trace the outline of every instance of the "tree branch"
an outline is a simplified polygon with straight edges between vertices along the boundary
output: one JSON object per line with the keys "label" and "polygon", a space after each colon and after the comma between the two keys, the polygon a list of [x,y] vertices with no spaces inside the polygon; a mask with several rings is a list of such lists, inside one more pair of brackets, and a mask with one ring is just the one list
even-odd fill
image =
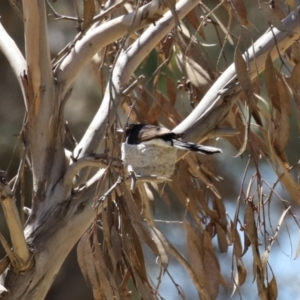
{"label": "tree branch", "polygon": [[[25,25],[25,46],[27,63],[29,68],[28,73],[31,85],[31,96],[28,106],[29,111],[28,122],[28,133],[27,137],[29,140],[32,165],[34,191],[39,199],[45,192],[46,188],[52,185],[48,182],[49,176],[55,183],[61,174],[61,167],[57,167],[59,164],[63,166],[63,150],[61,146],[62,142],[59,118],[59,112],[61,97],[55,93],[54,86],[48,41],[47,22],[46,9],[44,0],[23,0],[23,6]],[[50,172],[56,172],[56,174],[50,177]],[[54,167],[53,161],[57,162]]]}
{"label": "tree branch", "polygon": [[[32,80],[32,86],[34,98],[30,100],[35,102],[31,103],[37,116],[39,110],[49,105],[48,101],[52,102],[53,97],[53,81],[48,40],[47,25],[47,21],[45,1],[41,0],[24,0],[23,5],[25,29],[25,35],[26,37],[25,42],[26,58]],[[40,106],[41,97],[48,102],[43,102],[42,108]]]}
{"label": "tree branch", "polygon": [[109,44],[125,35],[128,31],[132,32],[144,27],[154,21],[159,19],[167,9],[166,7],[162,5],[160,0],[154,0],[143,6],[136,11],[123,16],[121,16],[106,22],[95,28],[90,29],[81,40],[76,43],[69,53],[56,70],[55,75],[61,89],[65,91],[69,88],[83,67],[91,60],[94,55],[104,47]]}
{"label": "tree branch", "polygon": [[[75,150],[77,154],[80,148],[81,150],[80,156],[96,151],[101,143],[104,135],[107,122],[112,123],[116,116],[116,111],[120,103],[122,90],[125,88],[129,81],[132,74],[142,61],[149,53],[175,25],[175,20],[171,11],[169,11],[159,20],[148,28],[131,46],[128,50],[123,52],[120,56],[113,71],[111,83],[107,88],[101,106],[85,134]],[[195,0],[181,0],[176,4],[176,9],[179,19],[181,19],[199,3]]]}
{"label": "tree branch", "polygon": [[1,239],[3,246],[6,246],[6,251],[10,259],[12,259],[11,262],[16,269],[15,271],[23,271],[27,269],[31,266],[31,256],[27,247],[20,218],[18,212],[16,205],[11,192],[10,188],[6,182],[6,178],[4,172],[1,172],[0,185],[0,195],[1,203],[9,230],[13,247],[13,251],[16,259],[14,259],[12,257],[11,251],[8,251],[6,243]]}
{"label": "tree branch", "polygon": [[28,111],[28,107],[27,102],[25,91],[22,82],[21,77],[27,70],[27,65],[25,60],[22,54],[13,39],[11,38],[3,27],[1,23],[0,24],[0,49],[7,59],[14,73],[18,80],[23,96],[24,102],[26,109],[26,111]]}
{"label": "tree branch", "polygon": [[[273,27],[270,29],[260,38],[245,52],[244,57],[249,63],[249,75],[252,80],[258,76],[264,69],[265,61],[269,51],[271,51],[272,60],[274,60],[289,47],[293,44],[295,40],[299,38],[300,34],[300,24],[299,19],[300,5],[296,11],[291,12],[291,14],[282,21],[287,31],[281,32]],[[206,126],[205,122],[200,121],[219,104],[219,100],[222,99],[222,90],[229,94],[235,94],[241,89],[234,84],[232,84],[236,79],[236,72],[234,62],[218,79],[212,86],[189,116],[174,129],[173,132],[178,133],[185,132],[185,137],[189,140],[195,141],[200,140],[207,131],[200,126]],[[277,52],[279,48],[280,53]]]}

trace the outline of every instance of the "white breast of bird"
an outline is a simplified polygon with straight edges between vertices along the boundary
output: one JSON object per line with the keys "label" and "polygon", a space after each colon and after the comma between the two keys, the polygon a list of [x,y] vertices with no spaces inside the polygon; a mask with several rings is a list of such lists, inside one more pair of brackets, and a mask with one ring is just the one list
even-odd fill
{"label": "white breast of bird", "polygon": [[142,144],[155,145],[163,147],[172,147],[171,142],[164,141],[163,139],[158,138],[156,139],[152,139],[148,141],[143,141]]}

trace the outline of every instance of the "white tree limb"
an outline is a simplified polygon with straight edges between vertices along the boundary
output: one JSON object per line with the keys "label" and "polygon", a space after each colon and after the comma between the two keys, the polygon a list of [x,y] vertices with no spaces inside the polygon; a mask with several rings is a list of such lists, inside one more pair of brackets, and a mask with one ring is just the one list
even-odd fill
{"label": "white tree limb", "polygon": [[55,75],[59,84],[60,88],[66,91],[76,78],[84,66],[91,60],[93,56],[105,46],[122,37],[127,33],[137,30],[160,18],[166,10],[166,7],[162,5],[160,0],[154,0],[140,8],[135,12],[130,13],[124,16],[121,16],[106,22],[97,27],[90,30],[85,34],[83,38],[76,43],[69,53],[56,70]]}
{"label": "white tree limb", "polygon": [[21,76],[28,71],[27,70],[27,65],[25,60],[21,52],[12,38],[11,38],[3,27],[1,23],[0,24],[0,50],[4,55],[7,59],[14,73],[18,80],[23,96],[26,111],[28,111],[27,101],[24,88],[22,83]]}
{"label": "white tree limb", "polygon": [[[107,87],[101,106],[98,111],[82,139],[76,148],[75,153],[81,150],[80,156],[97,150],[101,142],[104,135],[107,122],[111,123],[116,116],[116,110],[120,103],[121,98],[120,97],[122,91],[128,83],[133,73],[142,61],[149,53],[175,25],[175,21],[172,12],[168,11],[162,18],[152,25],[132,44],[130,48],[122,53],[118,59],[112,75],[112,85]],[[199,3],[195,0],[181,0],[176,4],[176,9],[179,19],[181,19]]]}
{"label": "white tree limb", "polygon": [[46,6],[44,0],[23,0],[23,6],[25,29],[25,42],[26,58],[28,66],[29,89],[31,89],[30,97],[28,105],[29,114],[28,121],[29,138],[33,177],[34,190],[38,195],[42,195],[50,184],[48,181],[51,172],[56,172],[51,177],[55,182],[61,175],[61,169],[63,165],[64,155],[61,145],[61,131],[59,127],[59,112],[61,97],[55,93],[54,85],[48,40]]}
{"label": "white tree limb", "polygon": [[[53,85],[51,61],[50,60],[50,53],[48,39],[46,9],[44,0],[23,0],[23,8],[25,28],[25,37],[26,35],[25,44],[26,58],[32,80],[32,86],[35,99],[34,98],[35,104],[34,103],[36,114],[39,109],[41,98],[43,93],[48,93],[52,90],[48,88]],[[44,102],[42,106],[46,106]]]}
{"label": "white tree limb", "polygon": [[[265,61],[269,51],[271,51],[272,60],[274,60],[289,47],[293,44],[295,40],[299,38],[300,34],[300,24],[299,19],[300,5],[296,11],[291,12],[291,14],[282,21],[287,31],[280,31],[275,28],[270,29],[251,46],[244,55],[244,57],[249,63],[249,75],[251,79],[256,78],[264,69]],[[207,128],[201,130],[201,120],[215,107],[220,104],[218,102],[220,99],[219,93],[229,88],[228,93],[233,92],[236,88],[234,85],[228,86],[228,83],[234,82],[236,75],[235,66],[233,62],[212,86],[189,116],[173,130],[176,133],[180,133],[185,132],[187,139],[196,141],[203,137],[203,135],[207,133]],[[206,124],[202,122],[205,128]]]}
{"label": "white tree limb", "polygon": [[[35,253],[34,260],[34,265],[32,269],[26,272],[22,273],[22,276],[10,270],[1,275],[0,282],[9,292],[5,297],[10,300],[19,299],[44,299],[63,262],[75,244],[88,228],[91,224],[93,219],[102,209],[102,204],[96,210],[92,209],[93,203],[109,188],[106,184],[100,185],[96,182],[92,185],[62,202],[52,201],[56,199],[49,199],[53,204],[45,213],[44,219],[40,222],[29,222],[25,229],[25,233],[26,241]],[[98,180],[103,183],[102,177],[106,175],[103,168],[99,173]],[[57,196],[53,194],[53,198]]]}

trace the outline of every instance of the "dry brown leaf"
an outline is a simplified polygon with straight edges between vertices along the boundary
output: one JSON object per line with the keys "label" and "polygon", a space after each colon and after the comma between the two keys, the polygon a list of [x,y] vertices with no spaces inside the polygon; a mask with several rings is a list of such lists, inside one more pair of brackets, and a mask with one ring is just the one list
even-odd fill
{"label": "dry brown leaf", "polygon": [[144,188],[148,201],[149,208],[153,215],[155,214],[155,198],[160,196],[158,194],[159,190],[158,185],[155,183],[144,183]]}
{"label": "dry brown leaf", "polygon": [[[278,177],[280,181],[283,185],[291,197],[295,202],[299,204],[300,202],[299,196],[300,194],[300,187],[299,185],[292,176],[288,169],[286,167],[285,163],[271,148],[271,144],[267,142],[267,147],[268,145],[270,149],[269,152],[269,159],[271,160],[272,166]],[[268,137],[267,134],[265,134],[267,141]]]}
{"label": "dry brown leaf", "polygon": [[[192,176],[197,177],[198,177],[215,196],[215,197],[219,199],[221,198],[220,194],[211,182],[211,180],[208,175],[204,173],[206,172],[202,172],[203,168],[202,167],[198,168],[194,168],[196,167],[194,166],[191,167],[191,164],[189,164],[188,171],[189,171],[189,175],[192,174]],[[214,210],[209,210],[211,209],[207,210],[208,213],[212,212],[212,217],[216,219],[217,218],[216,213]],[[203,207],[208,207],[207,204],[204,204]],[[185,160],[188,160],[188,158],[185,158]],[[190,193],[192,196],[191,190]]]}
{"label": "dry brown leaf", "polygon": [[[138,181],[137,186],[138,194],[141,200],[143,214],[147,223],[152,224],[150,225],[154,226],[153,213],[152,208],[150,202],[154,202],[154,198],[151,192],[149,190],[149,193],[146,192],[145,183],[139,182]],[[150,195],[151,197],[151,198],[149,197]]]}
{"label": "dry brown leaf", "polygon": [[114,278],[110,272],[107,268],[107,260],[105,260],[99,244],[97,238],[97,236],[94,232],[93,239],[93,251],[95,260],[94,264],[95,266],[96,276],[95,280],[100,283],[100,290],[97,286],[97,285],[92,283],[93,288],[97,290],[105,296],[100,299],[113,299],[120,300],[120,297],[118,293],[117,285]]}
{"label": "dry brown leaf", "polygon": [[198,281],[198,286],[200,286],[201,290],[198,290],[199,296],[200,294],[201,299],[209,300],[210,298],[209,293],[207,289],[207,285],[206,274],[205,274],[203,261],[204,255],[204,250],[202,246],[202,244],[200,240],[200,235],[196,234],[192,226],[187,222],[185,222],[185,224],[187,235],[187,247],[192,269],[193,269],[197,277]]}
{"label": "dry brown leaf", "polygon": [[[215,166],[213,158],[210,156],[198,155],[194,153],[188,152],[186,152],[184,156],[181,158],[184,158],[184,161],[188,163],[190,170],[191,168],[191,172],[195,177],[199,176],[199,177],[208,187],[213,181],[213,179],[218,180],[218,173]],[[219,193],[217,191],[217,193],[220,199],[221,198]],[[197,142],[201,143],[203,142],[199,141]]]}
{"label": "dry brown leaf", "polygon": [[252,251],[253,259],[252,263],[253,277],[253,281],[257,280],[257,284],[258,286],[264,282],[261,280],[261,276],[258,274],[261,274],[259,267],[258,267],[260,262],[260,258],[257,254],[254,248],[255,247],[252,247]]}
{"label": "dry brown leaf", "polygon": [[[200,27],[200,17],[199,19],[200,11],[199,13],[197,8],[196,6],[196,8],[190,11],[186,16],[186,18],[191,24],[201,37],[205,40],[206,40],[205,34],[203,28],[203,26]],[[198,16],[197,14],[198,13]]]}
{"label": "dry brown leaf", "polygon": [[233,296],[235,292],[238,287],[243,285],[245,283],[247,276],[247,271],[242,262],[240,259],[238,259],[236,260],[237,268],[235,275],[232,293],[231,296],[231,297]]}
{"label": "dry brown leaf", "polygon": [[177,93],[177,86],[175,84],[174,80],[173,80],[168,76],[166,76],[167,93],[168,95],[169,101],[173,107],[176,101]]}
{"label": "dry brown leaf", "polygon": [[291,78],[291,85],[293,89],[297,92],[299,92],[300,88],[300,63],[297,63],[293,69],[292,71]]}
{"label": "dry brown leaf", "polygon": [[[212,243],[212,239],[208,232],[207,231],[203,231],[205,232],[201,233],[202,240],[203,246],[203,248],[209,251],[214,252],[214,247]],[[196,231],[195,229],[194,231]]]}
{"label": "dry brown leaf", "polygon": [[163,101],[162,96],[162,95],[158,90],[157,85],[158,87],[158,82],[160,77],[160,73],[159,72],[155,75],[153,84],[154,88],[154,92],[153,97],[154,100],[150,109],[148,113],[148,120],[150,124],[155,124],[157,121],[158,115],[160,114],[162,102]]}
{"label": "dry brown leaf", "polygon": [[[263,126],[263,123],[260,115],[260,111],[257,105],[256,100],[254,103],[253,101],[251,106],[252,114],[252,115],[254,119],[259,126]],[[241,101],[247,103],[248,103],[247,97],[243,94],[241,94],[240,97]],[[254,99],[256,98],[254,94],[253,100]]]}
{"label": "dry brown leaf", "polygon": [[137,271],[136,267],[134,270],[134,280],[136,287],[136,288],[140,295],[142,300],[155,300],[158,298],[155,296],[155,292],[149,286],[145,285],[145,284],[138,274]]}
{"label": "dry brown leaf", "polygon": [[164,55],[162,59],[164,60],[168,59],[171,54],[172,48],[173,48],[174,38],[172,34],[168,34],[165,38],[162,44],[162,52]]}
{"label": "dry brown leaf", "polygon": [[[137,106],[139,105],[134,105],[136,106],[132,107],[131,103],[128,103],[130,102],[125,100],[122,104],[122,109],[123,107],[124,111],[129,117],[132,122],[136,122],[138,118],[137,115],[141,116],[143,114],[138,114],[137,111]],[[139,102],[141,102],[140,100]]]}
{"label": "dry brown leaf", "polygon": [[226,232],[224,230],[218,223],[215,224],[216,228],[217,236],[219,248],[221,253],[226,253],[228,249],[228,244]]}
{"label": "dry brown leaf", "polygon": [[255,221],[254,212],[252,208],[252,206],[248,201],[245,213],[245,220],[246,228],[246,232],[249,236],[252,245],[254,245],[255,247],[259,244],[258,243],[257,229]]}
{"label": "dry brown leaf", "polygon": [[286,31],[284,24],[280,21],[285,17],[283,12],[281,12],[279,7],[275,5],[274,9],[271,8],[269,4],[263,1],[260,1],[261,9],[267,21],[280,31]]}
{"label": "dry brown leaf", "polygon": [[290,105],[289,94],[285,83],[282,76],[278,71],[274,69],[276,73],[276,82],[272,84],[277,86],[277,88],[280,110],[276,110],[273,117],[270,122],[270,134],[272,142],[277,153],[288,166],[288,162],[283,152],[284,152],[290,135],[289,116],[291,110]]}
{"label": "dry brown leaf", "polygon": [[[261,91],[261,83],[258,77],[257,76],[254,80],[253,78],[252,85],[252,89],[254,94],[260,95]],[[256,98],[256,102],[258,101]]]}
{"label": "dry brown leaf", "polygon": [[208,232],[211,237],[214,237],[215,233],[216,235],[215,230],[215,226],[214,221],[213,223],[212,221],[208,223],[205,228],[205,231]]}
{"label": "dry brown leaf", "polygon": [[257,245],[257,239],[258,241],[257,235],[257,231],[254,217],[254,213],[252,207],[252,205],[248,202],[247,201],[244,216],[244,251],[242,255],[244,255],[247,251],[250,245]]}
{"label": "dry brown leaf", "polygon": [[159,119],[161,119],[161,123],[168,128],[172,128],[182,121],[182,117],[179,113],[174,107],[171,103],[162,93],[158,92],[157,92],[156,96],[159,97],[154,100],[156,101],[159,108]]}
{"label": "dry brown leaf", "polygon": [[238,232],[236,226],[235,227],[232,221],[231,223],[231,227],[233,232],[234,238],[234,253],[237,259],[240,259],[242,256],[243,251],[242,250],[242,245],[239,233]]}
{"label": "dry brown leaf", "polygon": [[[138,116],[139,120],[141,120],[145,123],[149,123],[148,118],[148,113],[150,110],[150,108],[147,102],[146,103],[147,99],[143,97],[141,101],[139,100],[135,102],[135,106],[139,107],[138,108],[138,112],[136,115]],[[137,116],[133,121],[131,117],[131,120],[134,122],[138,121],[137,120]],[[128,114],[128,116],[131,111],[131,106]],[[146,92],[141,95],[145,96]]]}
{"label": "dry brown leaf", "polygon": [[[149,109],[147,118],[148,122],[152,124],[156,123],[159,117],[161,118],[162,124],[163,125],[168,128],[171,128],[182,121],[182,117],[180,115],[174,107],[170,102],[160,91],[156,90],[154,94],[154,100],[150,110]],[[144,119],[143,122],[145,122]]]}
{"label": "dry brown leaf", "polygon": [[84,31],[88,29],[91,25],[93,20],[93,18],[95,14],[95,5],[94,0],[83,0],[83,8],[84,6],[83,16],[84,18],[82,28]]}
{"label": "dry brown leaf", "polygon": [[108,201],[108,204],[106,208],[104,209],[103,210],[101,216],[102,216],[103,230],[103,234],[105,242],[109,244],[110,242],[110,233],[112,225],[111,212],[111,210],[109,209],[111,206],[111,202],[113,201]]}
{"label": "dry brown leaf", "polygon": [[268,283],[267,288],[268,296],[268,300],[276,300],[278,296],[278,290],[276,280],[274,276],[273,276],[270,282]]}
{"label": "dry brown leaf", "polygon": [[[287,114],[277,112],[276,115],[276,119],[273,121],[277,123],[276,124],[274,130],[270,132],[273,140],[274,138],[274,147],[278,155],[282,156],[281,155],[284,151],[288,142],[290,135],[290,131],[289,118]],[[286,160],[285,156],[280,158],[284,158],[284,162],[285,164],[289,163]]]}
{"label": "dry brown leaf", "polygon": [[[128,269],[128,273],[120,286],[120,290],[123,294],[126,293],[126,283],[131,279],[136,289],[142,298],[143,299],[151,300],[155,300],[153,289],[150,285],[146,273],[144,272],[145,266],[143,265],[144,261],[140,259],[140,253],[139,255],[140,250],[136,251],[139,246],[136,248],[134,248],[133,239],[139,239],[131,225],[129,219],[125,217],[122,223],[122,232],[125,232],[122,235],[123,246],[123,250],[125,254],[124,257],[126,261],[126,268]],[[129,273],[132,276],[129,279]]]}
{"label": "dry brown leaf", "polygon": [[138,236],[135,231],[133,231],[132,238],[132,242],[136,255],[136,257],[139,263],[139,272],[141,275],[141,277],[146,279],[147,281],[147,274],[146,269],[144,256],[141,244]]}
{"label": "dry brown leaf", "polygon": [[[257,77],[251,83],[251,88],[250,92],[251,92],[249,96],[251,97],[251,107],[252,115],[258,125],[263,126],[263,123],[261,119],[260,112],[260,111],[257,105],[258,100],[256,96],[254,95],[260,95],[260,83]],[[241,100],[243,100],[244,96],[247,100],[248,98],[247,96],[242,94],[241,96]],[[246,103],[246,100],[245,101]]]}
{"label": "dry brown leaf", "polygon": [[247,271],[243,264],[242,263],[242,262],[239,258],[237,261],[237,267],[238,281],[238,285],[241,286],[245,283],[247,276]]}
{"label": "dry brown leaf", "polygon": [[250,119],[252,112],[252,107],[256,102],[252,89],[251,81],[247,70],[247,65],[241,53],[237,47],[234,56],[235,70],[236,68],[237,77],[241,87],[248,100],[249,110],[248,123],[249,123],[246,127],[243,145],[239,151],[234,157],[237,157],[241,155],[245,150],[247,145],[249,133]]}
{"label": "dry brown leaf", "polygon": [[[190,199],[191,200],[189,204],[191,206],[192,210],[192,214],[194,217],[196,213],[197,214],[200,209],[202,213],[204,213],[210,217],[214,220],[218,220],[218,214],[216,210],[211,210],[207,204],[205,197],[200,191],[195,189],[192,185],[189,185],[187,192],[188,199]],[[197,207],[196,204],[192,204],[195,203],[197,203],[197,200],[200,205],[200,207]]]}
{"label": "dry brown leaf", "polygon": [[221,199],[216,197],[215,199],[214,197],[214,203],[215,207],[219,214],[219,223],[223,229],[226,234],[227,231],[227,224],[228,226],[226,215],[226,209],[224,203],[225,202]]}
{"label": "dry brown leaf", "polygon": [[[217,219],[218,215],[216,211],[211,210],[208,206],[204,196],[203,192],[197,188],[193,182],[190,177],[190,173],[188,170],[187,165],[185,161],[181,161],[178,165],[178,173],[181,176],[178,178],[174,176],[171,178],[174,178],[172,185],[172,188],[179,199],[186,208],[193,216],[196,220],[200,208],[201,207],[202,211],[213,219]],[[185,160],[189,160],[190,156],[185,158]]]}
{"label": "dry brown leaf", "polygon": [[106,261],[108,261],[111,263],[111,267],[112,267],[111,271],[115,271],[115,269],[117,265],[118,256],[118,252],[115,251],[117,250],[113,248],[111,244],[111,230],[113,222],[112,217],[113,212],[112,211],[112,201],[108,201],[105,209],[103,209],[101,214],[102,218],[101,218],[103,225],[103,235],[105,243],[106,249],[107,247],[107,252],[104,254],[109,256]]}
{"label": "dry brown leaf", "polygon": [[283,75],[278,71],[277,72],[277,85],[279,94],[281,110],[282,114],[285,114],[290,117],[291,113],[290,94],[285,80],[284,79]]}
{"label": "dry brown leaf", "polygon": [[265,76],[266,88],[271,101],[273,105],[277,110],[281,112],[280,97],[277,85],[276,70],[273,65],[270,52],[269,52],[266,59],[265,64]]}
{"label": "dry brown leaf", "polygon": [[180,67],[182,71],[195,87],[204,94],[212,84],[213,80],[212,79],[207,72],[207,70],[201,65],[200,65],[191,58],[178,53],[176,57],[178,64]]}
{"label": "dry brown leaf", "polygon": [[[169,186],[170,184],[170,188],[174,193],[178,199],[181,203],[183,207],[193,214],[193,212],[198,211],[197,207],[194,202],[193,200],[192,204],[188,199],[187,194],[186,196],[187,189],[185,186],[183,190],[181,185],[182,183],[180,178],[179,178],[175,175],[174,175],[170,178],[172,179],[172,183],[168,183]],[[194,205],[194,211],[192,208]],[[183,177],[181,178],[184,178],[184,174]]]}
{"label": "dry brown leaf", "polygon": [[[226,119],[222,125],[223,126],[232,128],[236,128],[236,129],[239,133],[236,135],[229,137],[228,136],[228,141],[237,149],[239,149],[241,144],[242,139],[243,141],[243,136],[242,136],[245,131],[244,127],[244,123],[239,121],[238,123],[237,120],[241,118],[239,116],[240,112],[238,109],[237,111],[235,105],[229,112]],[[239,130],[243,129],[242,130],[242,131]]]}
{"label": "dry brown leaf", "polygon": [[247,26],[249,23],[247,17],[247,11],[244,2],[239,0],[231,0],[231,4],[233,5],[234,9],[234,10],[237,14],[240,21],[242,25]]}
{"label": "dry brown leaf", "polygon": [[273,244],[276,239],[280,229],[283,221],[286,215],[289,211],[291,207],[289,206],[288,208],[284,210],[278,222],[274,236],[273,236],[269,245],[262,256],[261,261],[262,269],[263,271],[263,275],[266,276],[267,272],[266,267],[267,269],[267,264],[269,255]]}
{"label": "dry brown leaf", "polygon": [[[214,179],[218,180],[217,179],[218,175],[218,172],[216,168],[214,159],[210,156],[198,155],[189,155],[195,159],[194,169],[195,168],[200,168],[201,170],[201,172],[205,173],[211,180]],[[213,145],[212,145],[210,146],[215,146]]]}
{"label": "dry brown leaf", "polygon": [[250,135],[251,142],[251,146],[255,153],[259,154],[260,153],[261,153],[267,157],[269,157],[269,150],[267,144],[267,140],[262,139],[259,135],[253,132],[251,132]]}
{"label": "dry brown leaf", "polygon": [[94,290],[96,290],[97,294],[101,294],[105,300],[105,295],[108,296],[108,299],[113,299],[114,295],[111,289],[111,286],[107,278],[101,271],[102,267],[106,268],[105,265],[100,263],[98,255],[95,260],[94,252],[91,246],[90,239],[91,232],[86,232],[81,239],[78,245],[77,250],[77,257],[80,268],[86,281],[90,282]]}
{"label": "dry brown leaf", "polygon": [[[121,236],[124,255],[124,258],[126,262],[126,267],[127,267],[133,281],[135,284],[135,277],[139,277],[138,273],[136,272],[135,268],[137,268],[144,274],[143,277],[147,280],[147,276],[145,276],[145,267],[143,264],[144,260],[141,259],[139,246],[134,244],[135,241],[140,239],[132,226],[130,219],[125,216],[121,225],[122,227],[121,232],[123,233]],[[126,289],[126,283],[130,278],[129,274],[127,274],[127,278],[123,281],[119,289]],[[145,284],[148,285],[148,282]]]}
{"label": "dry brown leaf", "polygon": [[220,269],[219,262],[216,256],[214,251],[214,247],[212,243],[211,235],[206,231],[205,232],[204,230],[203,235],[204,259],[203,257],[204,267],[205,271],[207,280],[209,282],[208,291],[212,299],[214,299],[217,297],[219,289],[219,284],[221,284],[226,287],[226,282],[220,273]]}
{"label": "dry brown leaf", "polygon": [[115,225],[113,225],[111,231],[110,238],[111,246],[111,250],[113,251],[116,262],[118,262],[121,260],[122,256],[122,244],[121,239]]}
{"label": "dry brown leaf", "polygon": [[214,74],[208,62],[204,52],[204,49],[199,47],[195,42],[191,41],[190,37],[186,36],[182,33],[178,32],[178,37],[177,42],[179,47],[181,51],[177,53],[176,57],[179,66],[186,75],[186,76],[197,89],[202,93],[206,92],[213,82],[214,78]]}
{"label": "dry brown leaf", "polygon": [[128,216],[130,217],[133,226],[139,238],[143,240],[156,255],[159,256],[161,265],[165,268],[167,267],[169,262],[169,258],[167,248],[168,250],[168,244],[163,235],[159,230],[146,223],[143,219],[135,203],[134,202],[133,198],[126,185],[122,183],[122,190],[124,194],[126,201],[124,201],[124,207]]}
{"label": "dry brown leaf", "polygon": [[286,57],[291,65],[295,66],[296,64],[300,63],[300,54],[299,41],[296,41],[296,42],[292,44],[292,46],[287,49],[286,52]]}
{"label": "dry brown leaf", "polygon": [[205,249],[204,252],[204,258],[203,258],[205,274],[206,278],[206,283],[207,283],[206,287],[210,297],[210,299],[216,299],[218,295],[219,291],[219,279],[220,269],[219,264],[217,260],[213,251],[209,251]]}

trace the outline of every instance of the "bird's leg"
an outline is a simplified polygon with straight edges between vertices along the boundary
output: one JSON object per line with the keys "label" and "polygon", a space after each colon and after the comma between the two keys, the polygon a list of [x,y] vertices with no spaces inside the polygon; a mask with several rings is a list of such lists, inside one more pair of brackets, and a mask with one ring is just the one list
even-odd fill
{"label": "bird's leg", "polygon": [[95,205],[93,205],[93,208],[97,208],[101,202],[102,204],[106,199],[117,187],[117,186],[123,182],[123,178],[120,176],[119,176],[116,182],[110,187],[108,191],[107,191],[100,197]]}
{"label": "bird's leg", "polygon": [[131,178],[131,184],[130,189],[133,194],[135,191],[137,179],[137,176],[133,169],[132,165],[128,165],[127,168],[129,175]]}

